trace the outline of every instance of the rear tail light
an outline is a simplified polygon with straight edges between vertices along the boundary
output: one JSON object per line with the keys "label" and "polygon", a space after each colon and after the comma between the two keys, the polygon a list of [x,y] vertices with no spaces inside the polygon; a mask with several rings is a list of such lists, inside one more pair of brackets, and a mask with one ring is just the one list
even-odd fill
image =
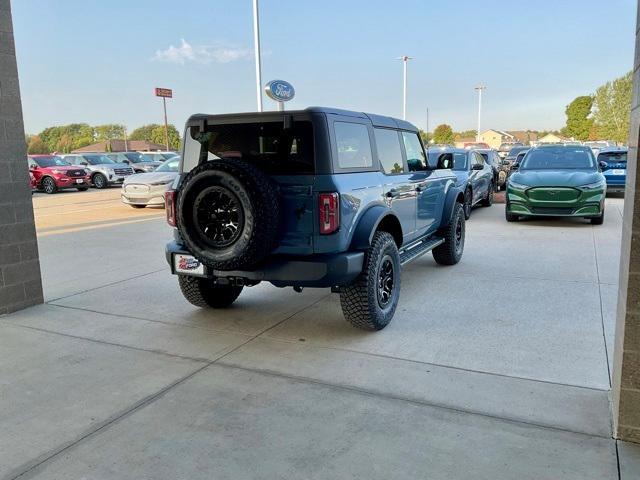
{"label": "rear tail light", "polygon": [[340,223],[339,208],[339,194],[334,192],[330,193],[319,193],[319,212],[320,234],[330,234],[336,232],[339,228]]}
{"label": "rear tail light", "polygon": [[173,227],[176,227],[176,190],[167,190],[165,193],[165,203],[166,219],[168,224]]}

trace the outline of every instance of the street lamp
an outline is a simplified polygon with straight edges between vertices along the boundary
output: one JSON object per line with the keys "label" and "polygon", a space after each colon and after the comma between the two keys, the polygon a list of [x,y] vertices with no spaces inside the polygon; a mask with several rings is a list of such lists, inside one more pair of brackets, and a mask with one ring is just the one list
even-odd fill
{"label": "street lamp", "polygon": [[258,0],[253,0],[253,19],[254,41],[255,64],[256,74],[256,89],[258,112],[263,112],[261,77],[261,58],[260,47],[259,24],[259,19]]}
{"label": "street lamp", "polygon": [[479,95],[478,100],[478,124],[477,129],[476,142],[480,142],[481,117],[482,95],[483,90],[486,90],[487,86],[480,84],[475,87],[475,90],[477,90]]}
{"label": "street lamp", "polygon": [[407,68],[408,60],[413,59],[413,57],[406,56],[396,57],[403,61],[403,120],[406,120],[406,115],[407,93]]}

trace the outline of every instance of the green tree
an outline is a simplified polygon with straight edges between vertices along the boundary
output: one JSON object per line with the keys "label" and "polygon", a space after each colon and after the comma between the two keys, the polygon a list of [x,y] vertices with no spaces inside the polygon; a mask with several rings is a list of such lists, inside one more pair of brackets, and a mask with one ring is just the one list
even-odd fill
{"label": "green tree", "polygon": [[426,146],[430,141],[433,137],[433,135],[431,132],[427,132],[421,129],[419,129],[419,134],[421,138],[424,145]]}
{"label": "green tree", "polygon": [[45,144],[42,140],[38,135],[28,135],[26,140],[27,142],[27,154],[44,154],[49,153],[49,150]]}
{"label": "green tree", "polygon": [[[165,144],[165,134],[164,125],[156,124],[148,124],[150,125],[145,125],[134,130],[129,137],[130,140],[145,140],[163,145]],[[179,149],[180,145],[180,134],[174,125],[168,124],[169,149]]]}
{"label": "green tree", "polygon": [[454,136],[452,127],[446,124],[441,124],[436,127],[433,134],[433,139],[436,144],[450,144],[454,142]]}
{"label": "green tree", "polygon": [[94,127],[95,137],[96,141],[102,141],[118,139],[124,139],[125,133],[125,126],[120,124],[105,124],[103,125],[99,125]]}
{"label": "green tree", "polygon": [[563,135],[583,141],[588,139],[593,121],[590,117],[593,103],[593,96],[580,96],[576,98],[566,107],[565,111],[567,118],[566,125],[561,131]]}
{"label": "green tree", "polygon": [[85,123],[72,124],[61,126],[50,127],[44,130],[38,135],[50,152],[57,151],[65,153],[84,146],[94,143],[95,139],[95,133],[93,127]]}
{"label": "green tree", "polygon": [[454,138],[474,138],[474,140],[477,136],[477,131],[474,129],[470,130],[468,130],[455,133],[454,134]]}
{"label": "green tree", "polygon": [[623,76],[607,83],[599,87],[596,91],[594,101],[594,119],[598,134],[602,139],[608,139],[623,143],[628,142],[629,128],[629,123],[633,81],[632,72],[629,72]]}

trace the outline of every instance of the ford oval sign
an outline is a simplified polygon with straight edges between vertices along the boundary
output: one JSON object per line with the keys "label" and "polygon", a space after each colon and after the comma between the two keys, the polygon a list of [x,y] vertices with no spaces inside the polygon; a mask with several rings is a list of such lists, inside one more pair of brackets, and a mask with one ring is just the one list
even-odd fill
{"label": "ford oval sign", "polygon": [[281,80],[271,80],[265,87],[265,91],[268,96],[272,99],[278,102],[285,102],[293,99],[295,95],[295,91],[293,86],[289,83],[285,81]]}

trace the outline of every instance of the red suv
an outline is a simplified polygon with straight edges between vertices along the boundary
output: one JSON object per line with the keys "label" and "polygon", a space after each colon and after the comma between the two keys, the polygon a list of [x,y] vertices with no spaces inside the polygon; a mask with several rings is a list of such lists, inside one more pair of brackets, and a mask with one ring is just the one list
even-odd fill
{"label": "red suv", "polygon": [[28,158],[29,170],[34,176],[37,188],[49,194],[55,193],[60,189],[65,189],[74,188],[80,191],[84,191],[88,190],[91,180],[89,172],[83,168],[73,166],[66,162],[61,157],[54,155],[30,155]]}

